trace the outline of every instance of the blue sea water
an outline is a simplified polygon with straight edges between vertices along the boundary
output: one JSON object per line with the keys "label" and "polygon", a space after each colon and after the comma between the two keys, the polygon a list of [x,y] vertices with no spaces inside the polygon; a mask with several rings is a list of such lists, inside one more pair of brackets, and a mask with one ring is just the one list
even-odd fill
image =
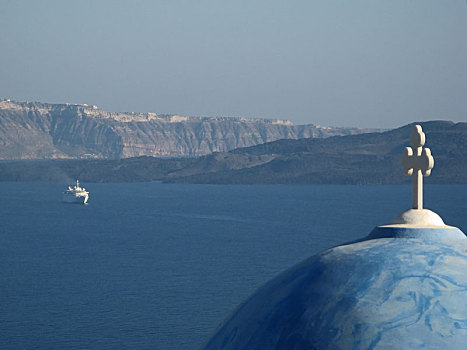
{"label": "blue sea water", "polygon": [[[258,287],[278,273],[311,255],[330,247],[365,236],[374,226],[389,223],[392,218],[411,205],[411,185],[369,186],[198,185],[174,185],[155,183],[84,184],[90,192],[89,205],[64,204],[59,197],[66,184],[54,183],[0,183],[0,349],[196,349],[230,311]],[[467,185],[425,185],[425,206],[439,213],[446,223],[467,230]]]}

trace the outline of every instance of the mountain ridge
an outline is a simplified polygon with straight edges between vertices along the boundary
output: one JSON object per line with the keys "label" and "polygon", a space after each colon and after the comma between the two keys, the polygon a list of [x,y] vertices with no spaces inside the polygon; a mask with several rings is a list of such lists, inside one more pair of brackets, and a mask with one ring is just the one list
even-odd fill
{"label": "mountain ridge", "polygon": [[[447,183],[466,183],[467,157],[467,123],[456,123],[448,121],[433,121],[413,123],[386,132],[332,137],[321,139],[281,140],[256,146],[229,151],[222,161],[228,163],[229,158],[249,156],[252,160],[239,169],[222,170],[218,163],[217,170],[204,165],[204,170],[190,174],[188,168],[170,175],[165,181],[172,182],[205,183],[276,183],[293,184],[322,183],[367,184],[408,182],[407,177],[403,176],[400,166],[400,157],[405,147],[409,146],[409,135],[414,124],[421,124],[427,136],[427,146],[431,149],[435,158],[435,169],[430,177],[426,178],[426,182]],[[268,161],[255,164],[253,157],[264,157],[269,156]]]}
{"label": "mountain ridge", "polygon": [[114,112],[103,111],[96,106],[69,104],[51,104],[36,102],[17,102],[9,100],[0,100],[0,159],[116,159],[143,156],[168,157],[195,157],[217,152],[223,152],[242,147],[251,146],[280,139],[321,138],[337,135],[355,134],[374,131],[375,129],[324,127],[311,124],[307,125],[295,125],[287,120],[232,117],[193,117],[152,113]]}
{"label": "mountain ridge", "polygon": [[217,152],[196,158],[180,158],[164,159],[146,156],[114,160],[74,160],[6,161],[0,162],[0,181],[50,181],[71,182],[77,178],[84,182],[123,182],[160,181],[168,183],[231,184],[393,184],[411,182],[410,177],[403,175],[400,163],[400,158],[405,147],[409,146],[409,135],[414,124],[421,124],[427,138],[426,147],[430,148],[435,160],[435,166],[430,176],[423,180],[428,183],[467,183],[467,123],[455,123],[447,121],[433,121],[409,124],[399,128],[383,132],[331,137],[319,139],[280,140],[255,146],[237,149],[226,152]]}

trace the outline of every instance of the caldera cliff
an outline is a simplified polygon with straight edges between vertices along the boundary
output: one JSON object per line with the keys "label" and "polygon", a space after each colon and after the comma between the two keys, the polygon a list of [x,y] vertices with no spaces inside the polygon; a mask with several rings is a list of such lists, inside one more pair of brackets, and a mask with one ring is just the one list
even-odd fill
{"label": "caldera cliff", "polygon": [[295,125],[288,120],[218,117],[192,117],[173,115],[162,115],[154,113],[122,113],[102,111],[96,106],[65,104],[51,104],[35,102],[16,102],[8,100],[0,100],[0,160],[21,159],[116,159],[143,156],[164,157],[189,157],[205,155],[214,152],[223,152],[242,147],[247,147],[282,139],[321,138],[331,136],[356,134],[373,131],[369,129],[326,127],[311,125]]}

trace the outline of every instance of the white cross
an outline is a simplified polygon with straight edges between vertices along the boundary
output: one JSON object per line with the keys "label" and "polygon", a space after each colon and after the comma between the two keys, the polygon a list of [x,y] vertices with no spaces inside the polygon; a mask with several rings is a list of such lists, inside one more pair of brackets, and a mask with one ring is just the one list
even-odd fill
{"label": "white cross", "polygon": [[413,209],[423,209],[423,181],[422,176],[429,176],[434,165],[434,159],[429,148],[425,148],[421,147],[425,144],[425,136],[420,125],[415,125],[410,136],[410,143],[412,147],[406,147],[402,159],[402,166],[405,174],[409,176],[414,175],[412,178],[413,192]]}

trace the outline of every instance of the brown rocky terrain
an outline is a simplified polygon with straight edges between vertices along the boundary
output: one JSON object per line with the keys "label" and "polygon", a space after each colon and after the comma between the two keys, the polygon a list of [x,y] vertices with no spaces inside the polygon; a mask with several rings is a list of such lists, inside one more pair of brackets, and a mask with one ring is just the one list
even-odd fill
{"label": "brown rocky terrain", "polygon": [[233,149],[252,146],[281,139],[322,138],[339,135],[348,135],[374,131],[369,129],[326,127],[311,125],[296,125],[286,120],[259,119],[253,118],[191,117],[172,115],[159,115],[155,113],[120,113],[103,111],[96,106],[64,104],[50,104],[34,102],[16,102],[8,100],[0,100],[0,159],[6,160],[19,159],[116,159],[143,156],[164,157],[191,157],[205,155],[214,152],[226,152]]}
{"label": "brown rocky terrain", "polygon": [[[409,137],[413,123],[400,128],[380,133],[371,133],[323,138],[311,138],[296,140],[280,140],[260,145],[197,157],[185,158],[159,158],[146,156],[111,160],[93,159],[49,160],[12,160],[0,162],[0,181],[54,181],[70,183],[77,179],[87,182],[128,182],[157,181],[179,183],[225,184],[390,184],[410,182],[410,177],[403,174],[400,162],[403,151],[409,144]],[[427,137],[426,147],[430,148],[435,160],[435,166],[430,177],[425,177],[424,182],[442,184],[451,183],[466,184],[467,178],[467,123],[455,123],[447,121],[420,122]]]}

